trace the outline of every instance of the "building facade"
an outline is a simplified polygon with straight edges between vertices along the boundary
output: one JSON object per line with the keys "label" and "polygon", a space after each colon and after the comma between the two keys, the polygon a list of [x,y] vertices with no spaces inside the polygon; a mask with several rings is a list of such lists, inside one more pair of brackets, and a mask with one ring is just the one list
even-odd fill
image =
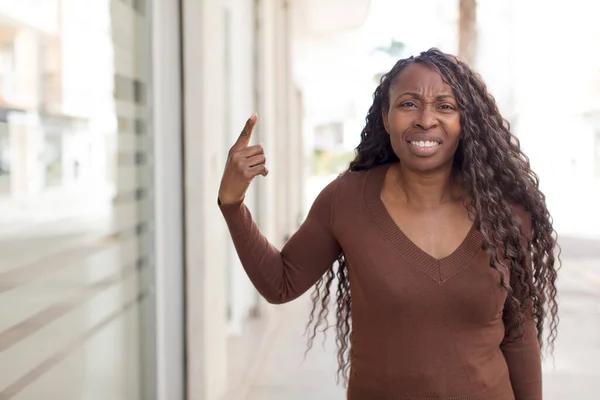
{"label": "building facade", "polygon": [[218,188],[228,152],[250,114],[258,111],[259,122],[251,141],[264,144],[271,174],[253,183],[246,201],[267,238],[280,247],[301,223],[305,209],[303,187],[308,165],[303,136],[303,87],[294,70],[296,45],[324,15],[342,7],[353,12],[340,29],[356,26],[369,6],[366,0],[327,3],[308,0],[22,0],[0,0],[0,311],[0,399],[216,400],[241,398],[255,362],[268,346],[269,334],[277,323],[278,311],[259,297],[239,264],[217,205]]}

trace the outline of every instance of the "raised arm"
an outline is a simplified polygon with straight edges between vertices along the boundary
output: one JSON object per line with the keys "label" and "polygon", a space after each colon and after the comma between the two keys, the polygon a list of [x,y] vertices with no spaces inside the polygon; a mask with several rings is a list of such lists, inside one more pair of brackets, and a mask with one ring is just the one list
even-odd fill
{"label": "raised arm", "polygon": [[249,277],[261,295],[272,303],[281,303],[288,302],[298,297],[314,285],[333,263],[342,250],[333,234],[332,221],[337,180],[328,185],[319,195],[311,208],[306,220],[280,251],[271,244],[260,231],[243,201],[247,189],[253,178],[258,175],[266,175],[265,159],[261,148],[254,146],[248,147],[251,131],[256,122],[256,116],[252,116],[238,140],[231,150],[219,193],[219,206],[224,216],[240,260]]}

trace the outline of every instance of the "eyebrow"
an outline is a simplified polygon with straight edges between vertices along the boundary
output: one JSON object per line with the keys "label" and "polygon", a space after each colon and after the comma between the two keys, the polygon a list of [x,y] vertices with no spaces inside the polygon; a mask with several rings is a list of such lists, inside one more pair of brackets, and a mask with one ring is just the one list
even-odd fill
{"label": "eyebrow", "polygon": [[[414,92],[405,92],[397,96],[395,100],[396,100],[404,96],[408,96],[415,99],[422,99],[422,98],[421,94]],[[448,93],[449,94],[441,94],[437,96],[436,95],[436,100],[441,100],[451,98],[449,99],[454,99],[454,96]]]}

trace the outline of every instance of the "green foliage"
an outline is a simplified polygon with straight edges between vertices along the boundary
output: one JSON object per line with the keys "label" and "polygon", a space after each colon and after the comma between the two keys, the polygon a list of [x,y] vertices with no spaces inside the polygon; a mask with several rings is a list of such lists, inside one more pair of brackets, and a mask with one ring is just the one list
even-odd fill
{"label": "green foliage", "polygon": [[[375,53],[379,52],[383,53],[396,60],[402,57],[402,53],[403,53],[406,46],[403,42],[393,39],[391,39],[389,45],[381,46],[374,49]],[[385,72],[379,72],[372,77],[377,85],[380,83],[381,78]]]}
{"label": "green foliage", "polygon": [[400,58],[406,46],[403,42],[391,38],[389,45],[384,46],[380,46],[375,49],[376,52],[382,52],[394,58]]}

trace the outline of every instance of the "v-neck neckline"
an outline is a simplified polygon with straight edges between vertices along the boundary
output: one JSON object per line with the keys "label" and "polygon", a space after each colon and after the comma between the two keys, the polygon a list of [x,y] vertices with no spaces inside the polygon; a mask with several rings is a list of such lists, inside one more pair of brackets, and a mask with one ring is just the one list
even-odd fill
{"label": "v-neck neckline", "polygon": [[481,249],[482,242],[481,236],[476,227],[476,220],[473,224],[464,239],[452,253],[445,257],[437,259],[420,248],[403,232],[390,215],[381,198],[381,194],[388,169],[393,164],[385,164],[376,167],[369,171],[366,178],[365,189],[366,204],[370,216],[386,240],[399,252],[401,256],[441,285],[468,265],[469,263]]}

